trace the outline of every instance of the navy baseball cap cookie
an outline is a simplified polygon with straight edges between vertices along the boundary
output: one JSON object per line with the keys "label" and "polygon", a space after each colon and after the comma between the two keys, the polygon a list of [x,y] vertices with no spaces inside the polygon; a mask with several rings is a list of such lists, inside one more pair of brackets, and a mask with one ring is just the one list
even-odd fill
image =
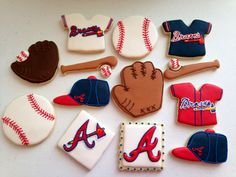
{"label": "navy baseball cap cookie", "polygon": [[182,159],[194,161],[203,161],[207,163],[209,163],[216,164],[226,162],[227,158],[228,151],[227,144],[227,140],[226,136],[222,134],[216,133],[212,129],[208,129],[204,131],[202,131],[196,132],[196,133],[192,135],[188,142],[187,147],[184,147],[176,148],[172,150],[172,154],[177,157]]}
{"label": "navy baseball cap cookie", "polygon": [[85,105],[98,107],[107,105],[109,103],[110,97],[110,91],[109,86],[107,81],[95,79],[97,78],[93,76],[91,76],[87,79],[82,79],[77,81],[73,86],[69,94],[68,95],[64,95],[57,97],[53,100],[53,102],[58,104],[70,106],[74,106]]}

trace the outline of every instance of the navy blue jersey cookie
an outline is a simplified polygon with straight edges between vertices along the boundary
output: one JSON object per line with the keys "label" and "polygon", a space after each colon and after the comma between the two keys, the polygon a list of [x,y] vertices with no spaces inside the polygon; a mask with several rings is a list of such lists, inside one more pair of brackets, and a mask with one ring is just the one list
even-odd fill
{"label": "navy blue jersey cookie", "polygon": [[204,56],[206,52],[205,49],[205,44],[204,37],[205,35],[210,33],[212,27],[211,23],[195,19],[197,20],[193,20],[190,26],[188,26],[181,20],[177,20],[167,21],[162,24],[163,28],[164,28],[165,32],[171,33],[170,45],[168,54],[171,55],[185,57],[191,57]]}
{"label": "navy blue jersey cookie", "polygon": [[103,80],[99,80],[92,76],[91,76],[87,79],[82,79],[77,81],[73,86],[69,94],[56,97],[53,101],[57,104],[65,105],[70,106],[74,106],[85,105],[98,107],[107,105],[109,103],[110,97],[110,91],[109,87],[108,82]]}

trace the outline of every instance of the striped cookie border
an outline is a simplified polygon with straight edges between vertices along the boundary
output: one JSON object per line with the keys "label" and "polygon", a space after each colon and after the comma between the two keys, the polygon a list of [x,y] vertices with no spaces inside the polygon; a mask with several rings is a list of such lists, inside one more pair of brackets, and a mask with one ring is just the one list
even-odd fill
{"label": "striped cookie border", "polygon": [[[119,170],[124,171],[145,171],[143,172],[150,171],[159,171],[163,170],[164,166],[163,165],[165,160],[164,159],[165,155],[164,148],[165,148],[164,143],[165,139],[164,138],[165,131],[164,133],[164,124],[152,123],[146,123],[142,122],[140,123],[136,122],[134,123],[128,122],[130,123],[126,123],[122,122],[120,126],[120,140],[118,150],[119,150],[118,155],[118,159],[119,161],[118,166]],[[150,125],[161,126],[162,128],[162,135],[161,139],[162,143],[162,150],[161,148],[162,158],[161,156],[162,163],[161,167],[133,167],[125,166],[122,164],[123,156],[124,150],[123,152],[124,136],[124,125],[126,124],[144,125]]]}

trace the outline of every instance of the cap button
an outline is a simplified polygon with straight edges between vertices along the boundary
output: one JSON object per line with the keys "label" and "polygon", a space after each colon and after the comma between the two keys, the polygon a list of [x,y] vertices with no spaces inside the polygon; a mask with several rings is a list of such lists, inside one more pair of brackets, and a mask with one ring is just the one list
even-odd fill
{"label": "cap button", "polygon": [[215,133],[216,132],[212,129],[206,129],[205,132],[211,133]]}
{"label": "cap button", "polygon": [[94,76],[89,76],[88,79],[98,79]]}

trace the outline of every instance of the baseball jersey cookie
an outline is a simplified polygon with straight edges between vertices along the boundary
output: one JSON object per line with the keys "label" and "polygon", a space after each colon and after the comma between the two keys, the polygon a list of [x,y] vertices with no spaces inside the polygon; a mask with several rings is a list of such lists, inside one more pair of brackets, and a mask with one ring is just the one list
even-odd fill
{"label": "baseball jersey cookie", "polygon": [[210,84],[205,84],[198,90],[196,90],[194,86],[190,83],[181,83],[179,84],[174,84],[170,86],[170,90],[172,95],[178,99],[177,107],[178,111],[178,122],[186,124],[196,126],[202,126],[213,125],[217,124],[216,111],[216,102],[220,100],[222,97],[223,93],[223,89],[217,86]]}
{"label": "baseball jersey cookie", "polygon": [[114,48],[121,56],[132,59],[138,59],[143,58],[149,54],[152,51],[156,44],[158,35],[157,34],[157,30],[153,22],[147,18],[146,17],[138,16],[132,16],[125,19],[118,21],[117,26],[114,30],[113,33],[112,39]]}
{"label": "baseball jersey cookie", "polygon": [[55,115],[54,109],[50,102],[45,98],[39,95],[35,94],[29,94],[20,97],[14,100],[8,105],[2,118],[3,131],[7,138],[16,144],[25,146],[34,145],[39,143],[46,139],[52,131],[56,120]]}
{"label": "baseball jersey cookie", "polygon": [[109,87],[108,82],[104,80],[99,80],[95,78],[97,77],[91,76],[87,79],[81,79],[76,82],[73,86],[69,94],[56,97],[53,101],[58,104],[69,106],[78,106],[82,105],[93,106],[98,107],[105,106],[109,103],[110,99],[110,91]]}
{"label": "baseball jersey cookie", "polygon": [[114,136],[114,134],[112,131],[105,127],[94,118],[85,111],[82,110],[59,141],[58,146],[61,149],[67,154],[69,155],[78,162],[84,166],[89,169],[92,169],[96,163],[100,158],[108,146],[111,142]]}
{"label": "baseball jersey cookie", "polygon": [[48,81],[53,77],[55,73],[58,66],[59,58],[57,45],[54,42],[50,41],[41,41],[34,44],[29,47],[28,51],[22,51],[18,56],[17,54],[16,60],[15,62],[11,64],[11,68],[14,72],[17,75],[23,79],[32,83],[40,83]]}
{"label": "baseball jersey cookie", "polygon": [[171,33],[170,41],[169,54],[170,55],[185,57],[191,57],[204,56],[206,52],[205,49],[205,35],[210,33],[212,27],[211,23],[195,19],[197,20],[193,20],[190,26],[188,26],[181,20],[177,20],[167,21],[162,24],[163,27],[165,32],[170,33]]}
{"label": "baseball jersey cookie", "polygon": [[152,62],[148,61],[149,62],[136,62],[129,66],[127,66],[122,70],[120,75],[122,84],[114,86],[112,90],[112,96],[115,102],[119,107],[122,110],[133,117],[138,117],[146,115],[154,112],[159,110],[162,105],[162,101],[164,82],[163,75],[160,69],[155,68]]}
{"label": "baseball jersey cookie", "polygon": [[90,53],[103,52],[105,49],[105,40],[104,35],[110,28],[112,24],[113,20],[112,18],[101,15],[97,15],[92,18],[93,19],[87,20],[83,15],[79,14],[70,14],[66,15],[61,16],[63,24],[66,30],[68,30],[68,50],[71,51],[75,51],[83,53]]}
{"label": "baseball jersey cookie", "polygon": [[127,124],[123,123],[121,125],[120,133],[119,156],[119,170],[138,171],[157,171],[163,169],[164,157],[164,136],[163,124],[139,123],[131,123]]}
{"label": "baseball jersey cookie", "polygon": [[222,163],[227,161],[228,150],[228,146],[227,137],[224,135],[219,133],[215,133],[215,131],[211,129],[206,129],[208,130],[197,132],[191,136],[187,144],[187,147],[182,147],[176,148],[172,150],[172,154],[177,157],[186,160],[195,161],[199,162],[200,161],[207,162],[205,163],[217,164]]}

